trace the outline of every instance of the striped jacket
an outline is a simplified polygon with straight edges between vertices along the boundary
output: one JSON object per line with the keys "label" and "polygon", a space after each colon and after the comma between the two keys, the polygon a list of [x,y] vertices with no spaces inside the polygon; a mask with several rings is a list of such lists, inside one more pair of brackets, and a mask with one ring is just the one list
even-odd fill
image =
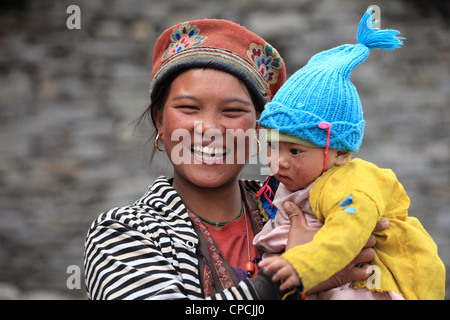
{"label": "striped jacket", "polygon": [[[89,299],[203,299],[203,295],[199,272],[199,262],[196,256],[196,251],[199,240],[183,203],[167,179],[161,175],[149,188],[146,194],[131,206],[116,208],[101,214],[91,225],[85,243],[85,255],[84,259],[87,291]],[[260,273],[256,278],[243,280],[237,285],[211,297],[211,299],[278,299],[280,294],[268,277]],[[244,181],[245,187],[255,190],[260,187],[256,182]]]}

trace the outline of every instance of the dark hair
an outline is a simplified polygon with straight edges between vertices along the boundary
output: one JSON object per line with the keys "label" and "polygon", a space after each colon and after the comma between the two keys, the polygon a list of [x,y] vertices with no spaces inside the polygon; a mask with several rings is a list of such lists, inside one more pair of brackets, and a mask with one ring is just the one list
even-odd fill
{"label": "dark hair", "polygon": [[[156,108],[156,110],[162,110],[166,101],[171,85],[176,76],[166,79],[165,83],[159,87],[158,92],[154,94],[150,104],[142,114],[138,118],[135,122],[135,127],[139,126],[144,122],[148,123],[152,123],[155,130],[153,132],[150,136],[146,143],[146,144],[150,144],[153,146],[152,142],[156,139],[157,131],[156,126],[156,122],[153,116],[153,112]],[[152,150],[150,156],[149,162],[151,163],[156,152],[156,148],[152,146]]]}
{"label": "dark hair", "polygon": [[[190,69],[184,69],[177,73],[172,73],[169,77],[165,78],[163,83],[154,89],[154,91],[150,94],[153,98],[150,104],[147,108],[138,118],[135,122],[136,128],[144,122],[152,123],[155,129],[149,138],[146,144],[152,143],[156,138],[157,133],[156,126],[156,122],[153,116],[154,110],[158,110],[162,111],[164,107],[172,82],[181,74]],[[257,96],[254,91],[249,88],[248,87],[245,82],[238,78],[241,82],[241,83],[247,87],[258,117],[263,109],[265,104],[261,102],[261,97]],[[152,149],[149,162],[151,163],[155,154],[156,150],[153,146]],[[198,69],[208,69],[206,68],[200,68]]]}

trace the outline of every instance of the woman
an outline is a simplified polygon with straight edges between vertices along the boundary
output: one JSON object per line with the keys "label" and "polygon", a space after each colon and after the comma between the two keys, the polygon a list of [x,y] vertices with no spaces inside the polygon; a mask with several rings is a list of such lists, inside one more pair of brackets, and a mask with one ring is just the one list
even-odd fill
{"label": "woman", "polygon": [[[131,206],[112,209],[99,216],[88,232],[85,251],[86,284],[89,299],[279,299],[285,294],[278,289],[279,285],[257,270],[256,262],[262,254],[252,244],[254,235],[261,230],[264,222],[257,205],[255,194],[260,186],[255,182],[238,180],[238,176],[250,156],[249,148],[255,137],[249,134],[257,130],[256,120],[265,105],[286,79],[284,63],[276,50],[262,39],[243,27],[228,21],[206,19],[181,23],[166,30],[157,41],[154,53],[151,92],[151,104],[143,116],[151,119],[156,128],[155,148],[167,154],[174,168],[173,179],[159,177],[149,188],[146,194]],[[315,231],[306,228],[299,209],[288,202],[287,208],[290,213],[292,225],[288,247],[310,241]],[[322,286],[327,288],[353,280],[366,279],[365,269],[356,271],[350,266]],[[355,263],[370,261],[373,252],[369,249],[362,252]],[[370,239],[368,246],[372,246],[374,239]]]}

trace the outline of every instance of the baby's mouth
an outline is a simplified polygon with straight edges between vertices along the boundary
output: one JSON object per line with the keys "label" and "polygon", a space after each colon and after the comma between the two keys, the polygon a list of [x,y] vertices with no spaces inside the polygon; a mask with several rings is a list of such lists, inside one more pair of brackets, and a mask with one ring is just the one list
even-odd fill
{"label": "baby's mouth", "polygon": [[191,147],[191,151],[197,159],[202,160],[207,163],[216,163],[222,161],[223,164],[223,160],[227,155],[227,150],[221,147],[213,147],[197,145],[192,145]]}

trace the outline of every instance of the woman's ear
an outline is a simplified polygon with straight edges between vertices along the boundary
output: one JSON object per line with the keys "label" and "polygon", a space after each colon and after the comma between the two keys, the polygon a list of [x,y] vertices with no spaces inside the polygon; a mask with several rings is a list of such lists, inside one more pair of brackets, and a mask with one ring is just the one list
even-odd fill
{"label": "woman's ear", "polygon": [[335,165],[343,165],[348,159],[351,155],[351,153],[345,151],[339,150],[337,150],[337,154],[335,160]]}
{"label": "woman's ear", "polygon": [[152,111],[152,118],[154,119],[156,127],[157,134],[161,135],[159,137],[163,142],[163,126],[162,121],[163,115],[162,117],[163,110],[158,109],[160,108],[155,107]]}

